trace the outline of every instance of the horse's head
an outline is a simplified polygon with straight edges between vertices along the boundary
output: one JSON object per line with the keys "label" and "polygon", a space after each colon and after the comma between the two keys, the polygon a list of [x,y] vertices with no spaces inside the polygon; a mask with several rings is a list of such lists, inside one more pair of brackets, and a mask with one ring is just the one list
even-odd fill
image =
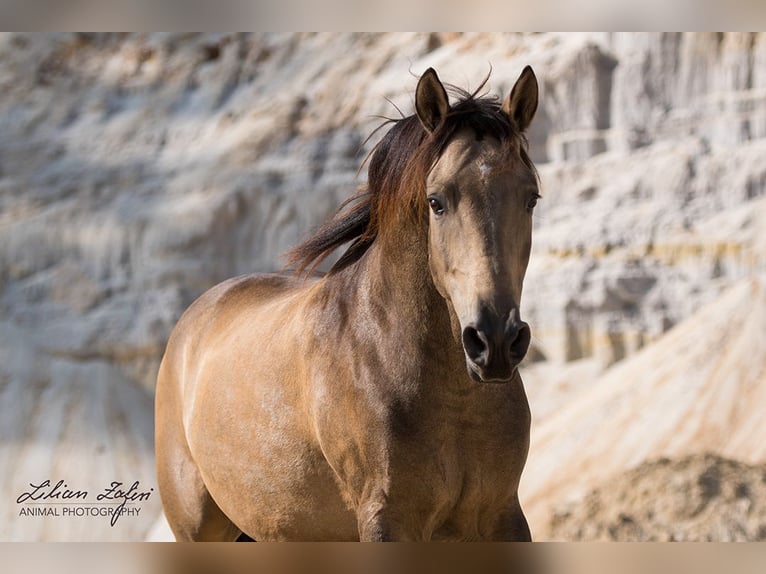
{"label": "horse's head", "polygon": [[[485,117],[478,123],[505,122],[505,129],[485,134],[466,123],[449,135],[427,177],[425,193],[429,208],[429,266],[434,284],[457,319],[468,371],[473,379],[482,382],[505,382],[512,378],[530,343],[530,328],[521,318],[519,306],[522,293],[522,285],[530,255],[533,209],[539,196],[536,173],[526,153],[523,136],[536,111],[538,99],[538,84],[532,69],[526,67],[501,107],[485,110]],[[435,72],[430,68],[420,79],[416,93],[416,110],[423,127],[436,139],[448,115],[460,114],[460,110],[450,109],[447,95]]]}

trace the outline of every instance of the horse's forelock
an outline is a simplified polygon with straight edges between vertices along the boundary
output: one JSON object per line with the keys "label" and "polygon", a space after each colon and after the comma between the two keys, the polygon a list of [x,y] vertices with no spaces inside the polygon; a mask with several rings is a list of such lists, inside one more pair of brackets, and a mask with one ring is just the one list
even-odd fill
{"label": "horse's forelock", "polygon": [[524,164],[532,165],[526,153],[526,140],[502,110],[497,98],[484,96],[480,97],[450,85],[450,91],[459,94],[461,98],[450,110],[440,125],[429,135],[415,116],[394,120],[396,124],[384,137],[372,153],[368,178],[373,206],[373,217],[378,235],[395,232],[398,226],[411,222],[423,222],[426,214],[425,187],[428,174],[457,132],[468,128],[479,138],[491,137],[507,144],[510,151],[513,147],[513,142],[518,142]]}

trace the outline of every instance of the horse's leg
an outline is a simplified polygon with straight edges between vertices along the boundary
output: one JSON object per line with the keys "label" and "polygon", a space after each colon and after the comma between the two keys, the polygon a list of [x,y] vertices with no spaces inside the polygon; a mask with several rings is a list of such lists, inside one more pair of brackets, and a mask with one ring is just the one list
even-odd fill
{"label": "horse's leg", "polygon": [[518,541],[531,542],[531,533],[528,524],[517,497],[510,509],[502,514],[498,522],[493,539],[500,541]]}
{"label": "horse's leg", "polygon": [[165,515],[173,533],[178,541],[235,541],[241,532],[224,514],[211,497],[206,487],[190,452],[182,426],[180,405],[174,384],[177,381],[168,380],[167,374],[168,368],[163,363],[158,380],[156,397],[157,409],[155,436],[157,457],[157,468],[158,482]]}
{"label": "horse's leg", "polygon": [[236,541],[241,532],[220,509],[208,492],[193,462],[189,459],[181,461],[183,455],[175,456],[175,463],[172,467],[166,464],[164,469],[158,464],[159,483],[166,517],[173,533],[178,541]]}
{"label": "horse's leg", "polygon": [[391,530],[384,517],[383,512],[383,505],[376,503],[369,503],[361,506],[357,514],[357,518],[359,533],[359,539],[363,542],[377,542],[393,540]]}
{"label": "horse's leg", "polygon": [[404,527],[405,521],[397,519],[391,508],[375,498],[360,505],[357,511],[357,518],[360,542],[410,541],[420,541],[422,533],[408,532]]}

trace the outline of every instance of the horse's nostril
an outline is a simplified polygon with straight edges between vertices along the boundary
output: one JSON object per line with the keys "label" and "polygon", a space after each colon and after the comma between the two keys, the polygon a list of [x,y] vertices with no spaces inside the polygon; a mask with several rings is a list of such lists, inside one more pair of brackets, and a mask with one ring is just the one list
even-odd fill
{"label": "horse's nostril", "polygon": [[469,358],[477,365],[482,367],[487,365],[489,358],[489,348],[486,336],[475,328],[469,326],[464,329],[462,337],[465,351]]}
{"label": "horse's nostril", "polygon": [[516,334],[510,344],[509,350],[510,350],[511,357],[520,358],[526,354],[531,340],[531,332],[529,326],[525,323],[518,326]]}

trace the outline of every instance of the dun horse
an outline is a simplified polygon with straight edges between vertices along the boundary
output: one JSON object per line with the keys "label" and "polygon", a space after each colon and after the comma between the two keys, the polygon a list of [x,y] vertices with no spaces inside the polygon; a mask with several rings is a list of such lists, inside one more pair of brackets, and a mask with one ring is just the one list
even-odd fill
{"label": "dun horse", "polygon": [[[530,253],[533,209],[539,197],[536,172],[526,151],[524,134],[537,109],[538,87],[534,72],[527,66],[504,101],[456,89],[453,105],[436,73],[429,68],[417,83],[414,115],[395,121],[370,156],[368,182],[311,238],[290,253],[298,272],[291,275],[253,275],[231,279],[207,291],[185,312],[172,333],[159,372],[156,394],[156,449],[160,492],[169,524],[178,540],[235,540],[243,533],[258,540],[530,540],[530,532],[516,493],[528,452],[530,417],[527,399],[517,367],[528,349],[531,331],[519,314],[522,285]],[[327,274],[314,278],[312,269],[339,246],[351,244]]]}

